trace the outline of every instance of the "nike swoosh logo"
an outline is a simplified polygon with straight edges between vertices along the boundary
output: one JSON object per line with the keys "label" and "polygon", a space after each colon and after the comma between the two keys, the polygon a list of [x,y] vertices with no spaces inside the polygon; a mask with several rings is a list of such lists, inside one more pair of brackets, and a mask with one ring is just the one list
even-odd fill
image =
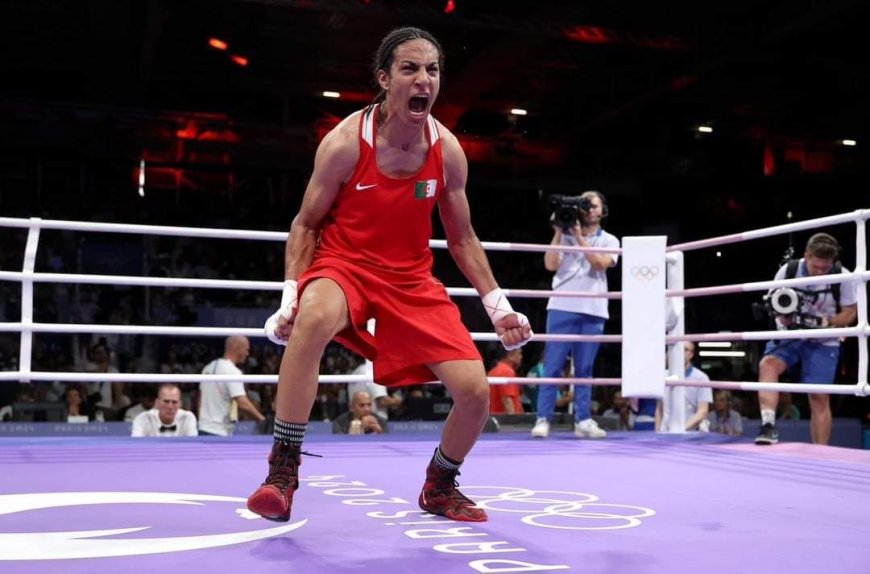
{"label": "nike swoosh logo", "polygon": [[378,184],[362,185],[359,183],[357,183],[355,189],[358,191],[362,191],[374,187]]}

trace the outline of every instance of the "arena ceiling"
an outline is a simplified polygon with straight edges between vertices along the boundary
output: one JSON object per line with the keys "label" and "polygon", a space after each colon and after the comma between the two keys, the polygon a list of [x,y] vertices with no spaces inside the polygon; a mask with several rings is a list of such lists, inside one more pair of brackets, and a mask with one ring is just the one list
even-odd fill
{"label": "arena ceiling", "polygon": [[[869,24],[867,2],[802,0],[703,2],[454,0],[449,15],[446,0],[5,0],[0,21],[2,150],[64,149],[88,158],[139,159],[180,166],[299,167],[309,165],[316,140],[341,117],[367,103],[374,93],[368,64],[381,37],[394,26],[413,25],[427,28],[443,41],[447,57],[444,83],[435,114],[461,137],[473,162],[485,167],[538,170],[584,166],[644,171],[677,170],[703,137],[718,138],[723,150],[740,149],[781,159],[803,155],[802,169],[808,169],[811,154],[837,155],[837,141],[852,137],[865,145],[868,126],[868,68],[858,48]],[[226,52],[208,46],[211,37],[228,43]],[[701,123],[715,129],[711,137],[693,131]],[[339,101],[322,97],[324,89],[341,92]],[[233,54],[248,59],[245,67],[232,62]],[[511,108],[527,109],[527,116],[511,115]],[[837,161],[822,161],[822,169],[837,167]]]}

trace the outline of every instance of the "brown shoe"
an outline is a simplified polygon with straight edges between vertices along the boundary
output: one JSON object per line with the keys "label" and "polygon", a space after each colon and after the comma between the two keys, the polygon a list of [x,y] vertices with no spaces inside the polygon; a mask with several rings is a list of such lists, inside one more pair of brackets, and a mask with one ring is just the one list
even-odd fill
{"label": "brown shoe", "polygon": [[291,511],[293,496],[299,485],[298,476],[298,468],[301,463],[301,445],[293,445],[280,441],[275,441],[269,457],[269,473],[265,481],[247,500],[247,509],[269,520],[280,522],[285,522],[289,520]]}
{"label": "brown shoe", "polygon": [[458,470],[444,470],[435,465],[434,460],[429,463],[426,473],[426,479],[418,501],[420,508],[433,514],[444,516],[455,521],[483,522],[488,520],[487,513],[459,491],[456,477],[460,474]]}

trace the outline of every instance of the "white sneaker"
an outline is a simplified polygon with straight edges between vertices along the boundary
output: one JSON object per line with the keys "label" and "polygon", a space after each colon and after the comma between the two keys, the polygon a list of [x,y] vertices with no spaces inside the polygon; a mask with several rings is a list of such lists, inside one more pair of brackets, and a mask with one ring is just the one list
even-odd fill
{"label": "white sneaker", "polygon": [[595,439],[604,438],[607,436],[607,432],[599,427],[596,421],[591,418],[589,418],[582,421],[575,423],[575,435],[580,438],[590,438]]}
{"label": "white sneaker", "polygon": [[537,438],[547,438],[549,434],[550,426],[549,421],[545,418],[537,418],[536,422],[531,432],[531,436]]}

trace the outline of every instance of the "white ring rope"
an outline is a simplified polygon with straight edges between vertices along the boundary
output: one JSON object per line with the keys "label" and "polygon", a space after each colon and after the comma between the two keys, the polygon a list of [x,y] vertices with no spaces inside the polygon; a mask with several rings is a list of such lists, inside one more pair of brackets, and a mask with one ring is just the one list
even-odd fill
{"label": "white ring rope", "polygon": [[669,297],[693,297],[759,291],[765,291],[778,287],[802,287],[810,285],[856,282],[870,280],[870,270],[861,272],[845,272],[835,275],[812,276],[787,279],[744,283],[718,286],[672,290],[665,291]]}
{"label": "white ring rope", "polygon": [[[142,325],[94,324],[69,323],[32,323],[27,328],[33,333],[59,333],[76,334],[84,332],[91,334],[171,335],[178,336],[207,336],[224,337],[232,335],[239,335],[251,338],[266,337],[263,328],[220,327],[164,326]],[[575,342],[579,341],[594,342],[619,343],[622,339],[621,335],[577,335],[555,334],[535,334],[531,340],[542,342]],[[495,333],[485,332],[474,332],[470,334],[474,340],[496,342],[501,341]],[[25,330],[24,323],[0,323],[0,332],[21,332]]]}
{"label": "white ring rope", "polygon": [[[218,279],[121,276],[89,274],[55,273],[0,271],[0,281],[20,281],[29,279],[36,283],[92,284],[179,288],[183,287],[198,288],[236,289],[275,291],[281,292],[283,285],[282,281],[224,280]],[[696,288],[666,290],[667,297],[694,297],[768,290],[777,287],[802,287],[810,285],[840,283],[870,280],[870,271],[845,273],[829,276],[817,276]],[[519,289],[503,289],[506,296],[524,298],[548,298],[554,296],[562,297],[620,299],[623,293],[617,291],[602,293],[596,292]],[[478,292],[472,288],[446,288],[450,296],[479,296]]]}
{"label": "white ring rope", "polygon": [[[30,370],[30,339],[33,333],[67,333],[224,336],[235,335],[263,337],[262,329],[120,325],[32,323],[32,290],[34,282],[262,290],[281,291],[282,282],[122,276],[33,272],[40,229],[92,232],[124,233],[205,238],[286,241],[288,233],[245,230],[118,224],[0,217],[0,227],[24,228],[29,230],[24,269],[20,272],[0,271],[0,280],[22,282],[22,321],[0,323],[0,332],[17,332],[22,334],[20,370],[0,372],[0,381],[22,380],[49,381],[189,382],[234,380],[275,383],[278,375],[179,375],[175,374],[34,372]],[[665,381],[667,386],[700,386],[744,390],[771,390],[868,396],[867,374],[860,368],[866,361],[866,340],[870,333],[866,317],[866,293],[859,288],[859,325],[854,327],[803,330],[683,334],[667,336],[668,344],[683,341],[740,341],[848,337],[862,338],[859,354],[859,382],[854,385],[820,385],[718,381],[712,381],[708,384],[672,379]],[[667,252],[679,252],[733,243],[829,225],[853,222],[858,226],[858,254],[855,272],[831,275],[698,288],[668,290],[666,296],[680,298],[766,290],[776,287],[868,281],[870,274],[866,269],[866,246],[863,241],[864,221],[870,217],[870,208],[851,213],[826,217],[670,246]],[[542,245],[521,243],[481,242],[485,250],[543,252],[548,251],[622,253],[622,249]],[[580,378],[494,378],[492,383],[613,385],[622,382],[617,378],[584,379]],[[504,289],[507,296],[537,298],[554,296],[619,299],[622,293],[558,292],[548,290]],[[540,335],[533,336],[534,341],[619,343],[622,335]],[[320,375],[319,382],[327,383],[371,380],[368,375]],[[478,296],[476,290],[469,288],[447,288],[450,296]],[[495,333],[471,333],[476,341],[499,341]],[[430,240],[430,248],[447,248],[446,240]]]}
{"label": "white ring rope", "polygon": [[88,222],[34,218],[29,219],[0,217],[0,227],[8,227],[29,229],[36,227],[43,229],[71,231],[117,233],[223,239],[238,239],[276,241],[287,241],[288,232],[276,232],[219,228],[180,227],[174,226],[158,226],[135,224]]}
{"label": "white ring rope", "polygon": [[[240,381],[250,383],[278,383],[278,375],[269,375],[177,374],[127,373],[73,372],[34,372],[29,373],[29,379],[33,381],[92,382],[123,382],[146,383],[197,383],[206,381],[215,382],[231,382]],[[371,378],[367,375],[320,375],[319,383],[371,382]],[[0,371],[0,381],[20,381],[20,373],[13,371]]]}
{"label": "white ring rope", "polygon": [[682,251],[682,252],[741,242],[749,240],[763,238],[816,228],[846,223],[856,223],[870,219],[870,209],[862,209],[849,213],[824,217],[770,227],[758,230],[753,230],[745,232],[678,244],[667,247],[668,252]]}
{"label": "white ring rope", "polygon": [[[64,323],[31,323],[26,326],[21,322],[0,322],[0,332],[18,332],[78,334],[83,332],[94,334],[166,335],[175,336],[207,336],[224,337],[232,335],[241,335],[251,338],[266,337],[262,328],[173,326],[98,324]],[[870,326],[857,327],[795,330],[782,331],[776,330],[745,332],[725,332],[670,335],[666,337],[666,342],[670,344],[682,341],[749,341],[785,339],[826,338],[854,336],[870,336]],[[536,342],[581,342],[622,343],[622,335],[585,335],[547,334],[534,334],[531,341]],[[477,341],[496,342],[500,340],[495,333],[485,332],[471,332],[472,339]]]}
{"label": "white ring rope", "polygon": [[[30,229],[34,228],[71,231],[136,234],[222,239],[242,239],[286,242],[289,232],[276,232],[219,228],[206,228],[171,226],[152,226],[148,225],[94,222],[81,222],[65,220],[52,220],[37,218],[28,219],[0,217],[0,227],[6,227]],[[480,242],[484,249],[491,251],[516,251],[539,252],[553,251],[607,253],[622,253],[621,248],[569,246],[561,246],[503,242]],[[447,249],[447,240],[429,240],[430,248]]]}
{"label": "white ring rope", "polygon": [[[36,283],[59,283],[113,285],[178,288],[182,287],[197,288],[237,289],[274,291],[280,292],[283,288],[283,281],[224,280],[220,279],[182,278],[128,276],[124,275],[117,276],[90,274],[52,273],[0,271],[0,281],[19,281],[30,280]],[[555,295],[561,297],[618,299],[622,296],[620,292],[599,293],[595,292],[516,289],[502,289],[506,296],[525,298],[548,298]],[[472,288],[446,288],[450,296],[479,296],[478,292]]]}
{"label": "white ring rope", "polygon": [[815,393],[833,395],[870,396],[870,387],[865,382],[854,385],[829,384],[789,383],[774,383],[731,381],[701,381],[667,378],[665,382],[666,386],[677,387],[694,387],[749,391],[767,391],[774,390],[780,392],[803,393]]}

